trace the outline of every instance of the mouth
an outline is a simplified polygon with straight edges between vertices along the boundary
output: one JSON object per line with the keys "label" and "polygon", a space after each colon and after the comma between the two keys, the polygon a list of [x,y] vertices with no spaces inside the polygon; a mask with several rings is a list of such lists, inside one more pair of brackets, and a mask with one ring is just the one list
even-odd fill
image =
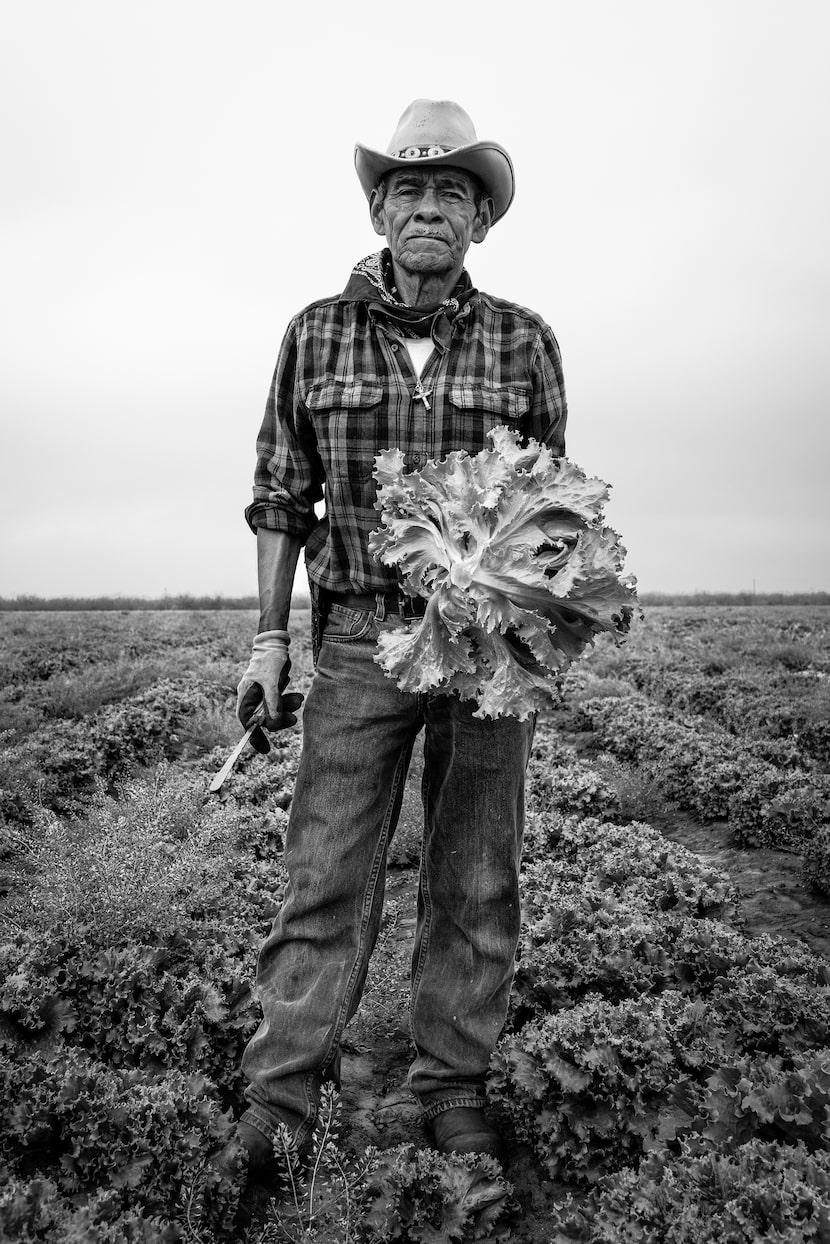
{"label": "mouth", "polygon": [[417,233],[409,236],[406,240],[408,242],[438,242],[449,246],[448,240],[440,235],[429,233]]}

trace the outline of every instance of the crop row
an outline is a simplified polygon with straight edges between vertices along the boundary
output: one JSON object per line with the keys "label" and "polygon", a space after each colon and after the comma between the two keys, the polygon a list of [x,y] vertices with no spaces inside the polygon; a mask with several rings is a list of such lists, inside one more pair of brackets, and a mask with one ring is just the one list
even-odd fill
{"label": "crop row", "polygon": [[225,698],[222,689],[191,677],[160,680],[139,693],[103,707],[80,721],[57,720],[43,725],[23,740],[0,749],[0,822],[14,826],[29,825],[38,807],[62,814],[83,811],[92,796],[99,780],[113,783],[137,768],[175,757],[181,750],[180,730],[198,713],[205,712]]}
{"label": "crop row", "polygon": [[740,845],[758,845],[804,853],[810,862],[811,879],[823,889],[830,881],[822,859],[823,827],[827,825],[830,808],[830,776],[797,770],[783,770],[758,758],[726,730],[697,717],[678,718],[641,696],[588,698],[579,704],[580,723],[594,732],[598,745],[616,756],[645,768],[656,778],[664,794],[703,820],[727,819]]}
{"label": "crop row", "polygon": [[[190,1201],[207,1153],[228,1138],[240,1089],[239,1056],[259,1017],[251,986],[256,950],[274,914],[285,879],[280,850],[297,756],[297,736],[279,736],[269,756],[248,758],[226,783],[221,800],[206,795],[205,784],[220,759],[211,753],[187,776],[166,766],[109,794],[99,785],[81,816],[59,817],[40,809],[27,833],[29,849],[0,917],[12,931],[0,947],[0,1238],[5,1244],[137,1242],[159,1244],[213,1240],[209,1230],[190,1218]],[[337,1240],[343,1211],[360,1216],[361,1242],[379,1244],[445,1223],[468,1238],[489,1236],[507,1211],[509,1187],[496,1163],[435,1155],[406,1146],[354,1160],[321,1140],[316,1222],[330,1215]],[[212,1227],[222,1230],[232,1209],[228,1181],[214,1188]],[[328,1179],[331,1207],[322,1204]]]}
{"label": "crop row", "polygon": [[754,756],[784,768],[830,765],[830,686],[824,671],[807,669],[791,672],[786,678],[770,676],[769,671],[746,668],[735,670],[677,669],[655,661],[634,658],[626,664],[626,675],[638,689],[678,714],[700,715],[715,721],[740,740]]}
{"label": "crop row", "polygon": [[[619,800],[594,769],[540,728],[531,758],[523,894],[524,925],[511,1012],[490,1072],[490,1099],[549,1174],[578,1190],[553,1211],[549,1238],[604,1244],[624,1237],[632,1244],[670,1238],[675,1220],[691,1223],[683,1241],[708,1244],[725,1239],[826,1238],[830,1225],[830,973],[825,962],[796,945],[743,933],[740,897],[727,877],[643,822],[620,823]],[[99,786],[79,817],[36,814],[28,860],[5,910],[17,928],[0,953],[0,1149],[8,1189],[0,1195],[0,1239],[176,1244],[185,1238],[186,1199],[207,1150],[228,1135],[240,1053],[257,1017],[249,986],[257,943],[275,909],[284,875],[279,852],[298,748],[292,735],[267,757],[252,759],[228,781],[223,803],[204,794],[216,755],[186,776],[167,769],[107,795]],[[351,1184],[355,1240],[504,1239],[507,1186],[491,1167],[443,1160],[406,1147],[370,1158]],[[743,1217],[742,1237],[730,1219],[737,1204]]]}
{"label": "crop row", "polygon": [[[830,1223],[830,972],[824,960],[786,942],[743,934],[739,900],[728,879],[644,824],[620,825],[553,815],[536,825],[537,859],[524,872],[526,921],[510,1026],[493,1059],[489,1093],[552,1177],[591,1188],[555,1208],[550,1239],[599,1242],[671,1240],[825,1239]],[[743,1234],[729,1233],[736,1202],[741,1204]],[[690,1223],[687,1234],[673,1234],[683,1219]]]}

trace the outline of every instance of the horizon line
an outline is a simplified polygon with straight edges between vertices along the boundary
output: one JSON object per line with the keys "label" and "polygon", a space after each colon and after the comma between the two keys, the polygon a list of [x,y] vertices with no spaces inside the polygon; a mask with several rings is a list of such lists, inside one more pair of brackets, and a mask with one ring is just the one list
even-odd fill
{"label": "horizon line", "polygon": [[[66,611],[103,610],[219,610],[223,609],[254,610],[259,607],[258,597],[253,593],[231,596],[220,593],[165,593],[161,595],[92,594],[80,595],[59,594],[44,596],[32,593],[22,593],[12,597],[0,596],[0,612],[16,612],[44,610],[59,611],[63,606]],[[806,589],[789,591],[741,589],[732,591],[711,589],[700,589],[671,591],[652,589],[640,593],[636,599],[642,605],[699,603],[726,604],[830,604],[830,589]],[[304,589],[294,590],[291,603],[306,608],[310,603],[310,593]]]}

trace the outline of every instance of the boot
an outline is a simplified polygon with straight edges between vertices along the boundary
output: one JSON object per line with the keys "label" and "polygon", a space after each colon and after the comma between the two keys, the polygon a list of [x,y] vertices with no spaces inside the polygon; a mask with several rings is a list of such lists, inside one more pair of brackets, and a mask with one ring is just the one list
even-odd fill
{"label": "boot", "polygon": [[427,1130],[434,1147],[442,1154],[484,1153],[503,1161],[505,1152],[505,1143],[502,1137],[489,1122],[482,1108],[474,1107],[453,1107],[446,1109],[427,1122]]}
{"label": "boot", "polygon": [[286,1164],[280,1162],[269,1139],[249,1124],[240,1121],[233,1136],[206,1164],[193,1202],[199,1224],[209,1227],[218,1241],[243,1241],[252,1222],[254,1209],[264,1207],[269,1197],[283,1193],[287,1184]]}

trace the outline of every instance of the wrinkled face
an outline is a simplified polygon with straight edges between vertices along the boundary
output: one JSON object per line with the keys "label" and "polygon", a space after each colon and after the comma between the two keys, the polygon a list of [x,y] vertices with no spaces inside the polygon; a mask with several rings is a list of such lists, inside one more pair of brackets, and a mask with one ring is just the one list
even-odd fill
{"label": "wrinkled face", "polygon": [[472,178],[461,169],[442,166],[430,169],[398,169],[387,175],[385,193],[375,190],[370,199],[370,214],[376,233],[385,236],[394,261],[407,272],[440,274],[460,271],[471,242],[482,242],[488,231],[492,217],[492,200],[482,196],[476,206],[476,187]]}

